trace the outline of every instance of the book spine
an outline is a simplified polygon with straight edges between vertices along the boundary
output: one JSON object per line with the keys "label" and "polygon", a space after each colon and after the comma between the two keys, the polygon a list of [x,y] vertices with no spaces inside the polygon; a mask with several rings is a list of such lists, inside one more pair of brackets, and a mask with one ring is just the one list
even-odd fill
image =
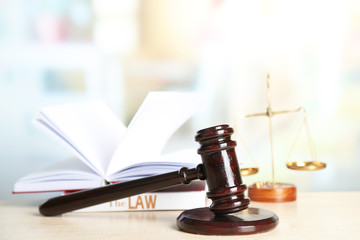
{"label": "book spine", "polygon": [[165,210],[181,210],[194,208],[205,207],[206,205],[206,191],[192,191],[190,192],[160,192],[146,193],[134,196],[89,207],[78,210],[75,212],[100,212],[123,211],[142,211]]}

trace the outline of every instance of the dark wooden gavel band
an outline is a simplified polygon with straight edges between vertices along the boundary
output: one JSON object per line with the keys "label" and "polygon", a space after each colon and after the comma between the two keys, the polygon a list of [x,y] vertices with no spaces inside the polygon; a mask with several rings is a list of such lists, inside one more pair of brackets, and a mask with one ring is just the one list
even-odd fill
{"label": "dark wooden gavel band", "polygon": [[103,203],[112,201],[144,193],[158,190],[181,184],[188,184],[193,180],[199,179],[204,181],[205,177],[202,164],[200,164],[195,168],[189,169],[184,167],[177,171],[167,173],[131,181],[120,183],[112,184],[102,187],[73,193],[66,195],[53,198],[48,200],[39,207],[39,212],[45,216],[54,216]]}

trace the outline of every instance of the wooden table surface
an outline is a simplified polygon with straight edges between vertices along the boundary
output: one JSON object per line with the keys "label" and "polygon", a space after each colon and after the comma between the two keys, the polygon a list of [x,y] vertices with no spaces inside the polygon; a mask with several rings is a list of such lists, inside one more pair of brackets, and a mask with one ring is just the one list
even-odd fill
{"label": "wooden table surface", "polygon": [[70,213],[55,217],[44,217],[39,214],[37,208],[39,202],[13,201],[0,201],[0,239],[40,240],[73,239],[99,240],[108,239],[166,239],[170,240],[181,239],[244,239],[248,240],[257,239],[297,239],[301,240],[322,239],[334,239],[339,240],[360,239],[360,192],[314,192],[312,193],[298,193],[298,198],[295,202],[285,203],[265,203],[251,202],[250,206],[262,208],[274,211],[279,217],[279,224],[274,230],[265,233],[243,236],[207,236],[190,234],[179,231],[176,226],[176,219],[181,211],[125,212],[97,213]]}

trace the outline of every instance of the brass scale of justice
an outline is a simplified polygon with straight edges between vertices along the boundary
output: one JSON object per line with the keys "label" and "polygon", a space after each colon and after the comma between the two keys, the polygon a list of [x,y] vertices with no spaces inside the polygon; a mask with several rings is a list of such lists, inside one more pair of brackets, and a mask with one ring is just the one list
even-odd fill
{"label": "brass scale of justice", "polygon": [[[276,115],[300,112],[303,114],[303,119],[297,132],[286,161],[286,167],[292,170],[312,171],[324,169],[326,167],[326,163],[318,161],[318,157],[310,131],[307,119],[305,108],[301,107],[291,110],[273,111],[271,106],[270,89],[270,77],[267,73],[267,104],[268,104],[266,112],[262,113],[258,113],[241,116],[237,114],[234,126],[235,136],[241,143],[251,160],[255,166],[241,169],[241,176],[248,176],[258,173],[259,169],[254,158],[245,142],[240,135],[237,125],[238,121],[242,118],[262,117],[264,116],[269,118],[269,127],[272,173],[272,181],[262,182],[257,182],[249,186],[248,194],[250,199],[253,201],[266,202],[287,202],[296,200],[296,189],[295,185],[287,183],[280,183],[275,181],[275,177],[273,135],[272,118]],[[294,162],[290,161],[292,154],[301,132],[304,127],[308,142],[311,159],[310,161],[296,161]]]}

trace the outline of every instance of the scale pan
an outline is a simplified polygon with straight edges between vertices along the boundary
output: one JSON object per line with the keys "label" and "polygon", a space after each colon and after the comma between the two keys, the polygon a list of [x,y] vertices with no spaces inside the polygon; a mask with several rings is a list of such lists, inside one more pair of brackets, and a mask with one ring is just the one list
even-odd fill
{"label": "scale pan", "polygon": [[241,168],[240,170],[241,176],[246,176],[253,175],[257,173],[258,173],[259,169],[258,167],[255,167],[251,168]]}
{"label": "scale pan", "polygon": [[326,167],[326,163],[315,161],[303,161],[305,162],[300,161],[298,162],[287,162],[286,164],[287,168],[294,170],[300,170],[307,171],[320,170],[325,168]]}

